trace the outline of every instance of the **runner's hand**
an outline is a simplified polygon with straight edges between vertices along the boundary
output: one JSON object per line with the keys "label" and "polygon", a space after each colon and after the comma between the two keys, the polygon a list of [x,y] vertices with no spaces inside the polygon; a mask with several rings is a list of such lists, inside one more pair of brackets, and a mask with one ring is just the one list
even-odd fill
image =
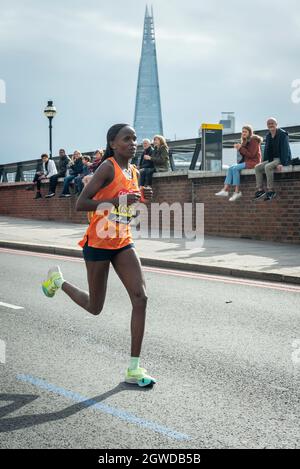
{"label": "runner's hand", "polygon": [[144,186],[146,187],[143,187],[143,195],[145,199],[150,201],[153,197],[153,192],[152,187],[148,186]]}
{"label": "runner's hand", "polygon": [[139,202],[141,197],[141,193],[137,192],[133,193],[126,194],[126,201],[127,205],[131,205]]}

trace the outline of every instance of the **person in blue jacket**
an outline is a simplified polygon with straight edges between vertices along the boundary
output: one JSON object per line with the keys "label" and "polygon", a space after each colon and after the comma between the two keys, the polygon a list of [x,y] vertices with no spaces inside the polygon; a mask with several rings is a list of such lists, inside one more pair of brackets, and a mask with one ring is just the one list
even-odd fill
{"label": "person in blue jacket", "polygon": [[[290,149],[288,133],[284,130],[278,127],[278,121],[272,117],[267,120],[267,126],[269,131],[266,136],[265,146],[263,162],[255,166],[256,182],[257,190],[255,194],[255,200],[260,199],[264,197],[265,201],[271,200],[276,197],[276,193],[274,190],[274,170],[282,171],[283,166],[289,166],[291,159],[291,149]],[[263,175],[265,171],[267,179],[267,189],[264,191],[263,184]]]}
{"label": "person in blue jacket", "polygon": [[81,174],[83,170],[83,166],[82,155],[80,151],[75,149],[72,159],[68,165],[69,175],[67,175],[64,179],[63,189],[62,192],[59,197],[61,198],[64,197],[71,197],[70,191],[69,188],[70,184],[77,176]]}

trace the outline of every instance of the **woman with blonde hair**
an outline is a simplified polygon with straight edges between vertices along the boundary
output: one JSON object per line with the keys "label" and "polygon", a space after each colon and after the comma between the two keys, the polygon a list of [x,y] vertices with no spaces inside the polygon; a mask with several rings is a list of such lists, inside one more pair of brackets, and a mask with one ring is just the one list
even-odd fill
{"label": "woman with blonde hair", "polygon": [[224,188],[219,192],[214,195],[220,197],[228,197],[231,184],[236,187],[234,193],[228,201],[233,202],[242,197],[242,192],[240,192],[240,172],[244,169],[253,169],[261,160],[261,146],[262,138],[259,136],[254,134],[252,126],[246,125],[242,127],[241,143],[235,144],[234,147],[239,152],[242,157],[241,162],[230,167],[226,176]]}
{"label": "woman with blonde hair", "polygon": [[154,144],[154,150],[152,156],[145,155],[144,160],[150,160],[154,163],[155,171],[158,172],[162,172],[169,171],[170,169],[169,151],[166,140],[162,135],[156,135],[153,140]]}

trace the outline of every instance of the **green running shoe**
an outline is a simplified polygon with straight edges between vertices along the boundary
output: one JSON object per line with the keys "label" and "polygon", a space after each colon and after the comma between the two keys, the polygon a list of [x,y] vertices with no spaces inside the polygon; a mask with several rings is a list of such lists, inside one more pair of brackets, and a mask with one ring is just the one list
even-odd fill
{"label": "green running shoe", "polygon": [[151,386],[156,383],[156,380],[152,377],[148,375],[146,370],[142,368],[138,368],[134,370],[127,369],[127,370],[125,378],[125,382],[131,384],[136,384],[141,387]]}
{"label": "green running shoe", "polygon": [[64,281],[62,273],[60,270],[59,266],[55,266],[48,271],[48,275],[47,280],[42,283],[42,289],[45,295],[50,298],[54,296],[56,292],[62,285]]}

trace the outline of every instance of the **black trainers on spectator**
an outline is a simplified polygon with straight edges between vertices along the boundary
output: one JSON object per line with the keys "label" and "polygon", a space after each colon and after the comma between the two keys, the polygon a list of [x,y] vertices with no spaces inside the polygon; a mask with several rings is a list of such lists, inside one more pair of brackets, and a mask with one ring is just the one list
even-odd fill
{"label": "black trainers on spectator", "polygon": [[50,198],[56,195],[54,194],[56,193],[49,193],[49,194],[44,197],[46,198]]}
{"label": "black trainers on spectator", "polygon": [[259,190],[261,191],[257,191],[255,194],[254,200],[257,200],[261,198],[266,195],[266,192],[263,190]]}
{"label": "black trainers on spectator", "polygon": [[71,194],[62,194],[58,197],[62,198],[71,197]]}
{"label": "black trainers on spectator", "polygon": [[276,196],[277,195],[275,191],[271,191],[267,192],[265,197],[264,200],[264,201],[268,201],[273,200]]}
{"label": "black trainers on spectator", "polygon": [[42,196],[40,192],[37,192],[34,198],[34,199],[38,199],[43,197]]}

